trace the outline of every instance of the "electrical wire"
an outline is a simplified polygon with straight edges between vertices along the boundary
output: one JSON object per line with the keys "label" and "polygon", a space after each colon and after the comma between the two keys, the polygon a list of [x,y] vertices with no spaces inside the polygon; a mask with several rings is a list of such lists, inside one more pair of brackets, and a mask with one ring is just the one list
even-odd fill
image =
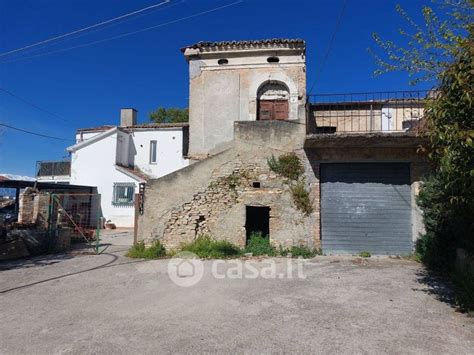
{"label": "electrical wire", "polygon": [[340,27],[347,3],[347,0],[343,0],[343,3],[337,20],[336,25],[326,49],[325,55],[322,62],[315,80],[314,81],[309,91],[308,90],[308,95],[311,95],[313,89],[315,85],[317,80],[321,78],[320,77],[322,73],[328,58],[333,46],[335,39]]}
{"label": "electrical wire", "polygon": [[14,60],[9,60],[0,62],[0,64],[12,63],[34,58],[48,55],[67,51],[71,50],[85,47],[121,38],[140,33],[154,29],[183,21],[201,16],[210,13],[229,7],[236,5],[243,2],[245,0],[239,0],[231,3],[214,8],[187,16],[183,17],[156,25],[142,29],[107,38],[91,42],[76,46],[65,48],[36,55],[18,59]]}
{"label": "electrical wire", "polygon": [[162,8],[157,8],[150,11],[146,13],[142,13],[132,17],[133,18],[127,18],[116,21],[118,22],[108,24],[96,29],[91,30],[84,33],[77,34],[67,38],[60,39],[51,43],[42,46],[38,48],[33,48],[25,51],[20,54],[27,54],[35,52],[40,51],[48,47],[55,46],[63,42],[72,40],[98,32],[117,25],[123,24],[130,21],[134,21],[144,16],[148,16],[156,11],[168,9],[172,7],[176,6],[186,1],[184,0],[179,0],[181,1],[170,3],[168,7]]}
{"label": "electrical wire", "polygon": [[32,106],[38,110],[50,115],[56,118],[69,123],[74,123],[62,117],[57,114],[47,110],[39,106],[34,103],[23,98],[7,89],[0,87],[0,90],[17,99],[28,105]]}
{"label": "electrical wire", "polygon": [[63,38],[92,29],[98,27],[99,27],[112,22],[135,15],[139,13],[159,7],[166,4],[170,2],[170,0],[165,0],[163,2],[146,7],[111,19],[92,25],[70,32],[57,36],[38,42],[19,48],[2,53],[0,53],[0,57],[1,57],[27,49],[34,47]]}
{"label": "electrical wire", "polygon": [[16,127],[7,124],[1,123],[0,122],[0,126],[2,126],[11,129],[21,132],[37,136],[50,139],[65,141],[72,141],[71,139],[67,139],[58,137],[51,136],[39,133],[26,130]]}

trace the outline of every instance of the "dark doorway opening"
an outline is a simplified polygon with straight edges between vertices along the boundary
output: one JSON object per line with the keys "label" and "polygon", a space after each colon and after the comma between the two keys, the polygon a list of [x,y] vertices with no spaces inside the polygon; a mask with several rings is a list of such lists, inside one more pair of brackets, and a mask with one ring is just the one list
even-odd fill
{"label": "dark doorway opening", "polygon": [[246,225],[245,223],[246,231],[246,240],[247,243],[252,233],[261,233],[264,237],[269,238],[269,228],[270,208],[262,206],[263,207],[250,206],[246,206]]}

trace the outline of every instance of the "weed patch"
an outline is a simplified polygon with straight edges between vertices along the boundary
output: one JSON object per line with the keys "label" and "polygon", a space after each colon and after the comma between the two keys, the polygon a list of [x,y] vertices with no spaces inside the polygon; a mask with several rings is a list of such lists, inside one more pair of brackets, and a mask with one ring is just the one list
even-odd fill
{"label": "weed patch", "polygon": [[290,187],[290,190],[292,195],[293,201],[297,209],[298,209],[302,212],[307,216],[313,212],[313,207],[310,200],[309,193],[306,189],[305,185],[304,180],[300,180],[295,184]]}
{"label": "weed patch", "polygon": [[268,165],[271,170],[279,175],[284,177],[290,180],[296,181],[302,176],[304,172],[304,168],[298,156],[294,153],[288,153],[281,155],[277,159],[273,154],[267,161]]}
{"label": "weed patch", "polygon": [[370,258],[371,257],[371,253],[368,251],[362,251],[357,255],[360,257],[366,258]]}
{"label": "weed patch", "polygon": [[136,244],[131,247],[128,251],[126,255],[131,258],[135,258],[154,259],[160,258],[166,256],[166,252],[165,248],[161,244],[159,240],[155,240],[150,247],[146,247],[143,241]]}
{"label": "weed patch", "polygon": [[244,249],[245,253],[251,253],[255,256],[264,255],[273,256],[277,255],[276,249],[270,245],[270,242],[268,236],[264,236],[259,232],[257,233],[252,233],[247,244],[246,248]]}
{"label": "weed patch", "polygon": [[227,241],[223,240],[214,240],[209,236],[203,234],[190,243],[182,245],[181,251],[187,251],[191,252],[195,254],[201,258],[222,258],[235,257],[240,255],[241,251],[238,247],[231,243]]}
{"label": "weed patch", "polygon": [[293,246],[292,248],[286,249],[280,248],[280,255],[285,256],[287,256],[290,252],[292,256],[292,257],[296,258],[300,257],[305,258],[312,258],[318,255],[321,255],[321,251],[319,249],[315,249],[309,248],[305,246]]}

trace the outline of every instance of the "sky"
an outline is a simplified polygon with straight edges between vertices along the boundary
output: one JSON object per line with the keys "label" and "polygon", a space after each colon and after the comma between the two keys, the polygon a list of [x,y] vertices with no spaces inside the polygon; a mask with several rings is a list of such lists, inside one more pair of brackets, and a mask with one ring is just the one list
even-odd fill
{"label": "sky", "polygon": [[[0,90],[0,123],[64,139],[60,140],[47,139],[0,127],[0,173],[7,173],[34,176],[36,161],[67,158],[66,147],[73,144],[75,129],[119,123],[119,108],[132,107],[137,108],[139,123],[149,122],[148,114],[158,107],[187,107],[189,87],[188,68],[180,48],[200,41],[241,40],[273,38],[303,38],[307,46],[307,87],[313,87],[314,94],[411,90],[406,74],[396,72],[374,78],[375,62],[366,49],[374,46],[371,34],[377,31],[383,38],[397,40],[399,27],[407,27],[394,9],[398,2],[416,19],[420,19],[421,9],[430,0],[348,0],[330,52],[328,48],[344,0],[242,0],[175,0],[146,14],[141,13],[130,20],[81,36],[2,56],[6,52],[95,24],[164,1],[156,0],[0,0],[0,88],[13,93],[17,98]],[[91,45],[89,43],[158,25],[155,29]],[[41,110],[25,103],[22,99],[39,106]],[[231,5],[211,12],[209,11],[227,5]]]}

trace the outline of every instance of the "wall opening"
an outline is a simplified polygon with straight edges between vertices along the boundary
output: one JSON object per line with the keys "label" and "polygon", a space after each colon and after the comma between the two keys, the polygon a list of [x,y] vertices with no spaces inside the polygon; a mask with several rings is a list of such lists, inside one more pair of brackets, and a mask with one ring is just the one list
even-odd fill
{"label": "wall opening", "polygon": [[246,230],[246,241],[247,243],[252,233],[260,233],[264,236],[268,238],[270,232],[269,227],[270,211],[270,207],[262,206],[246,206],[246,222],[245,226]]}

